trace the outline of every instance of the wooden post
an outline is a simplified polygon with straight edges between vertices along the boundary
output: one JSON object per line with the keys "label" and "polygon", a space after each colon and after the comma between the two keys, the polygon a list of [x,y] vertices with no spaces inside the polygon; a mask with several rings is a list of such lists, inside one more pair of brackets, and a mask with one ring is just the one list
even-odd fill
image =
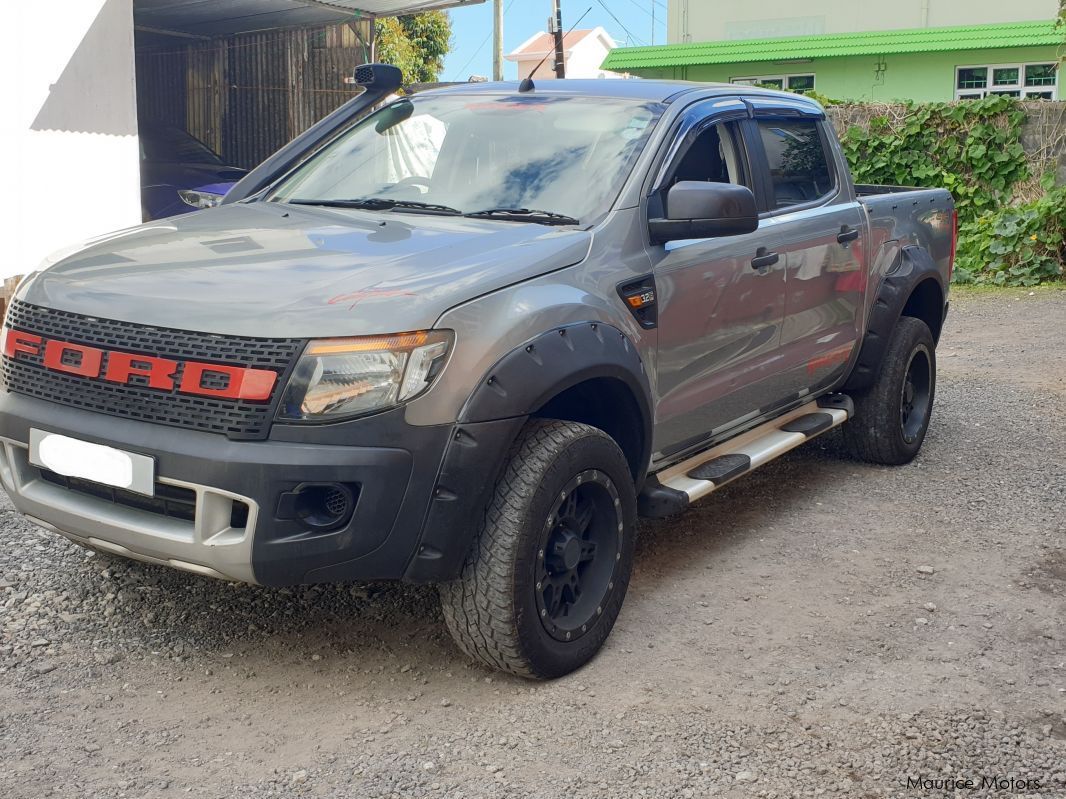
{"label": "wooden post", "polygon": [[562,24],[561,0],[554,0],[554,10],[555,14],[554,25],[555,55],[555,67],[556,77],[561,79],[565,78],[565,68],[564,35]]}
{"label": "wooden post", "polygon": [[494,4],[493,57],[493,81],[504,81],[503,66],[503,0],[493,0]]}

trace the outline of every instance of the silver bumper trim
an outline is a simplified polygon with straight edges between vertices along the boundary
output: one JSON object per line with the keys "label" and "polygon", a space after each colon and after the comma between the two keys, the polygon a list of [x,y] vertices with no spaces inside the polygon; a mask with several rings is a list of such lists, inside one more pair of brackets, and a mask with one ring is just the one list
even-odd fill
{"label": "silver bumper trim", "polygon": [[[29,463],[28,444],[0,438],[0,479],[17,509],[34,522],[84,546],[122,556],[224,579],[255,583],[251,560],[253,536],[259,513],[258,504],[250,498],[204,485],[158,476],[158,482],[191,490],[195,495],[194,521],[175,519],[70,490],[43,480],[36,468]],[[240,529],[229,526],[234,501],[248,506],[247,524]]]}

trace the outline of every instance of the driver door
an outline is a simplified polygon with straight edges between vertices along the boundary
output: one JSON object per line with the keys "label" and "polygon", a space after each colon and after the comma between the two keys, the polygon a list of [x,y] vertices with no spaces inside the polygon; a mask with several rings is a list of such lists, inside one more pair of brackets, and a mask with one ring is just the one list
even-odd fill
{"label": "driver door", "polygon": [[[657,457],[668,457],[698,446],[709,438],[759,414],[759,409],[769,402],[767,383],[776,372],[785,306],[785,275],[783,264],[757,268],[752,265],[766,231],[764,222],[756,232],[744,235],[671,242],[650,248],[659,303],[657,382],[659,396],[654,447]],[[696,105],[681,129],[649,201],[649,217],[662,207],[667,189],[680,180],[698,180],[734,183],[754,188],[745,135],[748,122],[747,105],[731,97]]]}

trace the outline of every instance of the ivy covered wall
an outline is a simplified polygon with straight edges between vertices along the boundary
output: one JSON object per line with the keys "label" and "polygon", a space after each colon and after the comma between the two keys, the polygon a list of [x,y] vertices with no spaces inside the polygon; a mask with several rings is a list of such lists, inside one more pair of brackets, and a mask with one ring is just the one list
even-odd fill
{"label": "ivy covered wall", "polygon": [[836,127],[856,182],[948,188],[954,194],[961,221],[956,274],[958,281],[1026,286],[1066,277],[1066,103],[1020,103],[1002,96],[960,103],[900,104],[843,103],[830,105],[827,110]]}

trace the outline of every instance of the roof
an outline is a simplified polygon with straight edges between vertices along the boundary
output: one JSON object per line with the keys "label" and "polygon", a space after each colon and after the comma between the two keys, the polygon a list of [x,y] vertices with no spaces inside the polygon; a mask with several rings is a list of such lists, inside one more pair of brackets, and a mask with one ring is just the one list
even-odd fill
{"label": "roof", "polygon": [[443,8],[481,4],[484,0],[137,0],[133,5],[135,24],[143,29],[175,32],[198,36],[212,36],[273,29],[346,22],[358,18],[401,15]]}
{"label": "roof", "polygon": [[[541,32],[529,38],[510,53],[505,56],[508,60],[516,61],[525,58],[542,57],[554,51],[554,38],[550,33]],[[563,41],[564,52],[568,53],[577,45],[591,36],[598,36],[602,38],[605,46],[609,49],[614,47],[614,42],[601,26],[593,29],[575,30],[564,34]]]}
{"label": "roof", "polygon": [[[666,102],[675,95],[697,89],[714,88],[715,84],[701,84],[687,81],[634,79],[624,80],[581,79],[545,80],[536,80],[534,91],[537,95],[581,95],[593,97],[612,97],[657,102]],[[424,94],[486,94],[509,95],[518,93],[520,83],[516,81],[459,83],[431,90]],[[719,88],[736,92],[738,88],[749,88],[725,84]]]}
{"label": "roof", "polygon": [[816,35],[797,37],[718,41],[615,49],[605,59],[602,68],[616,71],[668,67],[867,55],[878,55],[1023,47],[1063,44],[1064,35],[1053,20],[999,24]]}
{"label": "roof", "polygon": [[[747,96],[783,97],[794,103],[798,102],[818,105],[814,101],[801,95],[776,90],[722,83],[648,79],[609,80],[599,79],[537,80],[534,91],[537,95],[583,96],[592,97],[630,99],[641,101],[670,103],[683,95],[692,98],[697,97],[734,96],[740,94]],[[453,94],[474,94],[517,95],[520,84],[514,81],[499,82],[454,83],[420,93],[426,95]]]}

